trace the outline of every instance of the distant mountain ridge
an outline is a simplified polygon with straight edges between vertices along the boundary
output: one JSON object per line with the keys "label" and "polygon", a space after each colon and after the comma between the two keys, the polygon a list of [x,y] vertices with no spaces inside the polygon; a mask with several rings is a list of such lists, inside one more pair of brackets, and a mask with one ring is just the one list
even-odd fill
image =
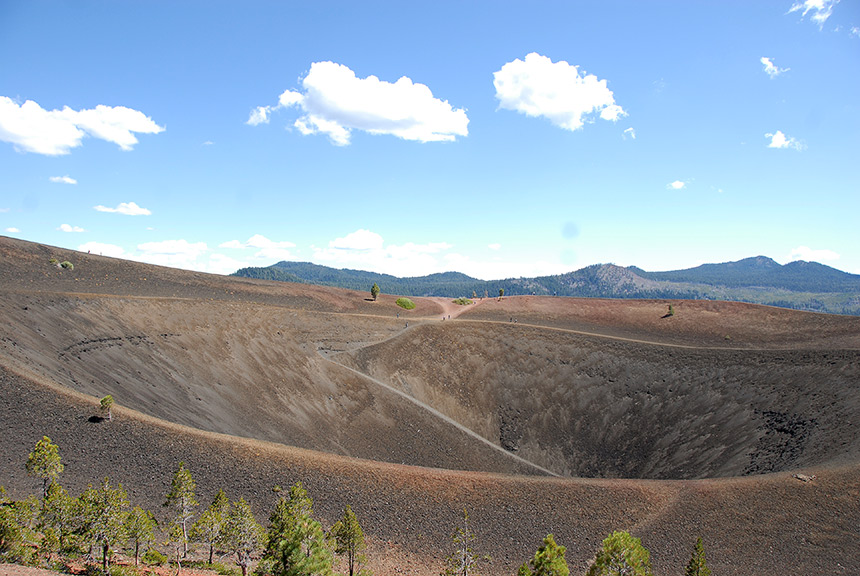
{"label": "distant mountain ridge", "polygon": [[646,278],[676,282],[689,282],[720,285],[733,288],[756,286],[779,288],[802,292],[835,292],[856,291],[860,282],[860,275],[852,275],[815,262],[797,261],[782,265],[767,257],[759,256],[722,264],[705,264],[691,269],[662,272],[647,272],[635,267],[629,268],[639,275]]}
{"label": "distant mountain ridge", "polygon": [[484,281],[456,272],[450,272],[404,278],[361,270],[337,269],[306,262],[279,262],[271,266],[238,270],[234,276],[331,286],[364,291],[376,282],[385,293],[409,296],[496,296],[502,288],[506,296],[527,294],[584,297],[734,300],[798,309],[832,313],[860,315],[860,275],[849,274],[815,262],[797,261],[782,265],[763,255],[736,261],[717,264],[706,264],[690,269],[660,272],[648,272],[635,266],[625,267],[609,264],[597,264],[561,275]]}

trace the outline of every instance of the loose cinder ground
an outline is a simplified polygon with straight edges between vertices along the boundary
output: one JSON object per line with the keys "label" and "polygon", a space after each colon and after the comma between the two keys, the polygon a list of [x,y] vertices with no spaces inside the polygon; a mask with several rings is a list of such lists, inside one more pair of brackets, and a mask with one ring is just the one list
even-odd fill
{"label": "loose cinder ground", "polygon": [[[0,414],[0,481],[17,497],[37,489],[22,464],[37,439],[46,434],[59,445],[66,468],[61,481],[74,493],[107,475],[125,486],[133,502],[158,511],[177,461],[184,460],[196,478],[204,503],[221,487],[233,498],[246,497],[263,521],[274,500],[272,486],[304,482],[326,526],[350,503],[369,536],[371,565],[380,574],[438,574],[462,507],[469,509],[481,552],[494,557],[487,574],[512,574],[550,531],[567,548],[572,573],[583,573],[603,537],[615,529],[630,530],[650,549],[656,574],[681,572],[697,535],[704,537],[710,568],[721,574],[854,573],[860,549],[855,537],[860,520],[860,435],[857,428],[860,375],[860,319],[721,302],[674,302],[675,315],[665,319],[666,302],[507,297],[454,308],[441,299],[415,299],[416,310],[400,311],[385,292],[373,303],[362,293],[303,285],[255,281],[173,270],[0,238]],[[114,422],[97,422],[98,399],[108,393],[116,399]],[[73,271],[49,266],[51,257],[75,263]],[[800,482],[797,473],[816,478]]]}

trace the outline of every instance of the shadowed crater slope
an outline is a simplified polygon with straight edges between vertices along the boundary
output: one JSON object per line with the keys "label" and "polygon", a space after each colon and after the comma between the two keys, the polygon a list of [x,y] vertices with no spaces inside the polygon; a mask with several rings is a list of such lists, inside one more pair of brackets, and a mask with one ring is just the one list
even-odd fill
{"label": "shadowed crater slope", "polygon": [[852,350],[742,350],[680,347],[629,341],[509,324],[446,324],[426,325],[401,337],[350,353],[347,361],[452,416],[508,450],[562,475],[587,477],[694,478],[731,476],[778,471],[856,458],[860,451],[860,434],[854,424],[860,415],[860,353]]}

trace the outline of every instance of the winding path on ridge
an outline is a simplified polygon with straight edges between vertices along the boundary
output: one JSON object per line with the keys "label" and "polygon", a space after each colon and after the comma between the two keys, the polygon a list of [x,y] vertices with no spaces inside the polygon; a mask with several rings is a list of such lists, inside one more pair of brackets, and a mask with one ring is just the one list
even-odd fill
{"label": "winding path on ridge", "polygon": [[[432,297],[426,299],[438,305],[442,312],[426,316],[416,317],[404,328],[382,340],[358,343],[352,349],[331,353],[318,349],[318,353],[322,359],[348,371],[385,390],[396,394],[436,418],[508,457],[528,466],[544,474],[556,477],[561,475],[509,451],[435,408],[404,391],[369,374],[338,361],[337,357],[343,353],[350,353],[391,340],[400,338],[407,332],[420,326],[453,320],[483,303],[484,299],[475,300],[472,305],[461,305],[448,298]],[[511,325],[520,328],[531,328],[579,335],[599,339],[640,344],[648,346],[695,350],[721,350],[768,351],[772,348],[760,347],[755,349],[719,346],[683,344],[605,334],[589,331],[522,322]],[[510,324],[506,321],[464,318],[461,322],[480,324]]]}
{"label": "winding path on ridge", "polygon": [[469,305],[464,305],[456,304],[451,298],[437,297],[426,297],[425,300],[431,301],[439,305],[442,310],[442,316],[452,319],[456,318],[464,312],[468,310],[473,309],[483,303],[484,299],[473,300],[473,303]]}
{"label": "winding path on ridge", "polygon": [[[506,456],[535,469],[549,476],[560,477],[560,475],[520,456],[508,451],[438,410],[403,391],[361,371],[339,362],[334,358],[343,352],[329,354],[322,350],[317,350],[319,356],[325,361],[331,363],[407,400],[437,418]],[[449,298],[437,297],[425,298],[435,303],[442,309],[442,320],[452,320],[460,316],[463,312],[473,309],[483,303],[485,299],[477,299],[469,306],[457,304]],[[517,325],[524,327],[541,328],[555,331],[572,333],[614,340],[633,342],[657,346],[667,345],[659,342],[648,341],[540,325],[523,323]],[[400,332],[380,341],[368,342],[350,350],[351,352],[401,337],[404,331]],[[432,322],[440,316],[416,318],[413,327]],[[467,322],[501,324],[505,322],[487,320],[466,320]],[[667,344],[682,348],[699,348],[694,346]]]}

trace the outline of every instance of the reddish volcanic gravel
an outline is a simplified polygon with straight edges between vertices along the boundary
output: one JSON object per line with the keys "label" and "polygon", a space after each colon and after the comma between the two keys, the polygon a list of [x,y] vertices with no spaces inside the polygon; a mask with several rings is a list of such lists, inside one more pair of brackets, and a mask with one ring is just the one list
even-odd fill
{"label": "reddish volcanic gravel", "polygon": [[[126,487],[131,501],[161,515],[164,496],[180,459],[191,469],[204,505],[222,487],[231,499],[246,498],[264,525],[275,498],[272,488],[301,481],[315,501],[316,516],[329,528],[349,503],[367,533],[369,566],[377,574],[438,575],[465,506],[477,536],[476,551],[493,557],[481,573],[513,575],[549,532],[565,547],[572,574],[583,574],[603,538],[614,530],[629,530],[650,550],[656,575],[681,574],[697,536],[702,535],[713,574],[860,574],[860,319],[721,302],[673,301],[675,316],[664,318],[667,302],[522,297],[490,299],[462,308],[442,299],[415,299],[417,309],[407,312],[393,304],[397,296],[384,294],[374,303],[367,294],[305,285],[257,281],[174,270],[79,253],[0,237],[0,482],[15,499],[37,491],[38,484],[23,468],[28,453],[43,434],[59,445],[65,468],[60,481],[73,495],[106,476]],[[108,393],[117,401],[111,423],[98,418],[98,399]],[[34,569],[0,565],[0,576],[43,576]],[[75,270],[58,269],[48,260],[73,261]]]}

